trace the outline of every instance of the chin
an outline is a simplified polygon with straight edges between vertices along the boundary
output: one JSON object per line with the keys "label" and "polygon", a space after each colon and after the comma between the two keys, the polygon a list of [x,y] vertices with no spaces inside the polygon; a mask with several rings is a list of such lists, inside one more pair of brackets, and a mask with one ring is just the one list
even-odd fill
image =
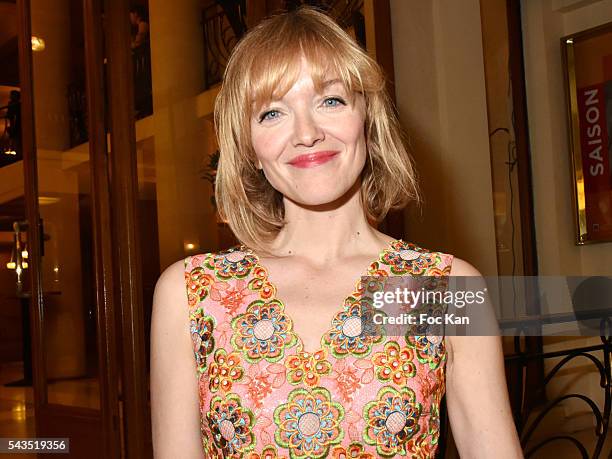
{"label": "chin", "polygon": [[321,187],[309,186],[298,192],[294,190],[290,193],[284,194],[285,197],[300,206],[315,207],[324,207],[328,206],[333,207],[339,206],[348,200],[352,194],[353,187],[349,186],[343,187],[336,186],[332,189]]}

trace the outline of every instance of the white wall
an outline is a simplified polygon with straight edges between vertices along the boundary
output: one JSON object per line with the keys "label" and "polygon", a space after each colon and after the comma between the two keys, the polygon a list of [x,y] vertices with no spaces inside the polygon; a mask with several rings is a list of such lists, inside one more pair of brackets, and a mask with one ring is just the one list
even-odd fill
{"label": "white wall", "polygon": [[495,236],[482,38],[479,0],[444,0],[418,1],[390,0],[397,104],[402,124],[409,134],[426,202],[422,209],[422,215],[414,211],[407,213],[407,237],[414,242],[432,250],[445,251],[470,262],[486,275],[497,275]]}

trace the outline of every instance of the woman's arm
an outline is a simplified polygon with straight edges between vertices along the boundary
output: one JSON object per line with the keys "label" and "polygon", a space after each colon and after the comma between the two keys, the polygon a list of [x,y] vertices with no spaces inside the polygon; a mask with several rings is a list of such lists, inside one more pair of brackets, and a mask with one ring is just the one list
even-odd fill
{"label": "woman's arm", "polygon": [[132,48],[136,48],[142,45],[146,40],[148,36],[149,30],[149,26],[147,22],[139,21],[137,28],[137,32],[132,42]]}
{"label": "woman's arm", "polygon": [[198,389],[195,359],[189,331],[189,317],[184,276],[184,262],[179,261],[167,268],[158,280],[154,293],[151,332],[151,395],[152,429],[154,455],[155,459],[192,458],[202,459],[203,453],[200,436],[200,427]]}
{"label": "woman's arm", "polygon": [[[501,459],[523,458],[520,444],[512,416],[505,376],[501,341],[498,336],[448,336],[446,339],[449,344],[449,359],[447,365],[447,405],[452,432],[461,458],[489,458],[493,457]],[[454,258],[450,276],[477,276],[481,278],[481,274],[470,264],[462,260]]]}

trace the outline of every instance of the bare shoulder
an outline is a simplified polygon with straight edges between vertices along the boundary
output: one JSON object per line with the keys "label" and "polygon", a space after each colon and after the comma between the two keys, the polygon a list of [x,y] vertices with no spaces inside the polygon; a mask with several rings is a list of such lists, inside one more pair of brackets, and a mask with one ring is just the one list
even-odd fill
{"label": "bare shoulder", "polygon": [[[456,336],[448,335],[446,339],[449,357],[448,363],[451,368],[457,357],[461,355],[473,355],[473,348],[484,347],[488,348],[496,347],[496,343],[500,338],[496,336]],[[468,289],[475,290],[486,290],[486,283],[482,275],[478,269],[468,262],[454,256],[450,273],[450,276],[460,276],[471,277]],[[494,313],[489,301],[480,306],[481,310],[476,316],[481,320],[495,321]]]}
{"label": "bare shoulder", "polygon": [[482,274],[472,265],[466,261],[457,257],[453,257],[453,260],[450,275],[453,276],[478,276],[482,277]]}
{"label": "bare shoulder", "polygon": [[187,300],[185,280],[185,264],[184,260],[179,260],[166,268],[162,273],[156,283],[153,300],[153,315],[158,317],[162,316],[166,319],[173,317],[178,318],[187,314],[185,307],[180,307],[180,305],[187,306]]}
{"label": "bare shoulder", "polygon": [[165,269],[160,276],[156,284],[155,291],[155,296],[157,297],[161,296],[165,297],[170,296],[177,297],[180,295],[185,295],[185,260],[183,259],[172,264]]}

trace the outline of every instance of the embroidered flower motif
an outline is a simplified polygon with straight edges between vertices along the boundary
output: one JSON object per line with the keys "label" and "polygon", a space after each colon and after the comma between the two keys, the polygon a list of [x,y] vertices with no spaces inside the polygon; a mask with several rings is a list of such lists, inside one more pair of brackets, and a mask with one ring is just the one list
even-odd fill
{"label": "embroidered flower motif", "polygon": [[439,405],[436,403],[432,403],[429,416],[428,429],[428,433],[431,437],[430,443],[433,445],[437,445],[439,437],[440,428]]}
{"label": "embroidered flower motif", "polygon": [[238,248],[232,248],[218,253],[212,253],[206,258],[205,266],[214,271],[218,279],[242,278],[248,276],[257,260],[256,256]]}
{"label": "embroidered flower motif", "polygon": [[[448,308],[444,303],[421,303],[411,307],[409,306],[411,314],[417,317],[424,313],[429,318],[431,318],[431,322],[423,321],[423,323],[416,323],[409,326],[406,331],[406,336],[410,335],[414,336],[423,335],[436,335],[440,336],[444,335],[444,318]],[[441,292],[435,292],[436,294]]]}
{"label": "embroidered flower motif", "polygon": [[274,296],[276,292],[275,288],[271,282],[269,282],[267,272],[264,268],[260,266],[256,266],[253,271],[253,278],[249,282],[248,286],[251,290],[259,292],[260,299],[267,300]]}
{"label": "embroidered flower motif", "polygon": [[392,246],[393,250],[388,251],[382,255],[380,259],[381,263],[389,266],[392,273],[396,275],[403,275],[409,273],[416,275],[422,275],[426,273],[427,269],[436,265],[441,261],[439,253],[434,252],[430,252],[425,249],[418,247],[414,244],[409,242],[400,241],[393,242]]}
{"label": "embroidered flower motif", "polygon": [[222,459],[223,457],[222,453],[216,446],[213,439],[213,435],[206,421],[200,423],[201,438],[204,455],[204,457],[212,459]]}
{"label": "embroidered flower motif", "polygon": [[428,335],[410,336],[408,335],[405,337],[407,346],[414,349],[419,363],[428,364],[430,368],[435,370],[437,368],[446,360],[446,354],[443,337],[438,335]]}
{"label": "embroidered flower motif", "polygon": [[287,381],[293,384],[297,384],[304,382],[311,387],[318,385],[321,376],[328,375],[331,371],[331,365],[327,359],[327,353],[323,348],[313,354],[302,350],[298,354],[287,356],[285,363],[287,370]]}
{"label": "embroidered flower motif", "polygon": [[[245,387],[245,394],[248,401],[257,411],[261,408],[266,397],[271,394],[272,390],[280,388],[285,382],[285,374],[286,370],[283,364],[277,363],[267,364],[264,360],[256,364],[247,365],[247,370],[243,379],[239,384]],[[258,415],[258,424],[261,428],[261,419]]]}
{"label": "embroidered flower motif", "polygon": [[311,458],[316,459],[327,457],[330,447],[341,442],[344,434],[339,424],[344,417],[344,409],[339,403],[331,401],[331,394],[327,389],[318,387],[310,390],[299,388],[295,389],[289,394],[287,403],[278,406],[274,412],[274,418],[277,428],[275,435],[275,441],[279,446],[289,449],[291,459]]}
{"label": "embroidered flower motif", "polygon": [[276,362],[283,357],[285,348],[289,348],[297,344],[297,338],[292,329],[292,320],[284,314],[284,307],[280,301],[274,300],[267,302],[260,300],[254,300],[247,308],[246,312],[234,318],[232,322],[233,334],[231,340],[233,346],[244,353],[247,361],[251,363],[264,359],[270,362]]}
{"label": "embroidered flower motif", "polygon": [[241,308],[248,298],[250,296],[254,295],[248,288],[246,281],[238,278],[234,283],[230,283],[222,281],[213,282],[210,289],[210,298],[223,306],[229,315],[235,315],[237,311]]}
{"label": "embroidered flower motif", "polygon": [[332,371],[330,374],[330,378],[332,385],[332,390],[340,396],[342,403],[347,404],[353,401],[353,395],[362,385],[363,373],[357,364],[359,363],[366,362],[371,365],[371,362],[364,360],[357,360],[353,362],[349,362],[345,360],[337,360],[332,367]]}
{"label": "embroidered flower motif", "polygon": [[247,386],[246,393],[247,396],[256,409],[261,408],[263,399],[269,395],[272,389],[271,382],[272,375],[265,372],[256,370],[258,367],[251,365],[249,369],[249,373],[255,373],[246,376],[244,382]]}
{"label": "embroidered flower motif", "polygon": [[210,401],[210,409],[206,414],[207,418],[215,445],[224,452],[224,457],[241,458],[246,453],[252,450],[255,445],[255,436],[252,430],[254,423],[254,416],[250,410],[241,406],[240,398],[237,394],[231,393],[224,397],[216,396]]}
{"label": "embroidered flower motif", "polygon": [[382,267],[380,261],[374,261],[376,262],[372,262],[372,263],[368,269],[367,274],[370,277],[378,277],[376,278],[386,277],[389,275],[387,271]]}
{"label": "embroidered flower motif", "polygon": [[332,321],[332,327],[323,337],[323,345],[329,347],[333,355],[337,358],[342,358],[348,355],[365,356],[371,352],[372,345],[382,340],[382,334],[372,333],[370,325],[374,323],[373,318],[375,310],[373,307],[365,306],[360,303],[366,303],[365,298],[363,302],[354,296],[350,296],[345,302],[344,309],[336,315]]}
{"label": "embroidered flower motif", "polygon": [[215,341],[213,336],[214,324],[214,318],[205,314],[202,308],[198,308],[190,314],[190,329],[198,371],[201,373],[206,370],[206,361],[207,355],[211,353],[214,348]]}
{"label": "embroidered flower motif", "polygon": [[372,362],[376,367],[376,375],[379,380],[385,382],[391,380],[398,385],[403,386],[407,383],[408,379],[414,377],[416,373],[416,368],[412,360],[414,356],[412,349],[408,348],[401,349],[398,343],[394,341],[390,341],[385,344],[383,351],[375,353],[372,358]]}
{"label": "embroidered flower motif", "polygon": [[426,367],[416,375],[418,383],[421,399],[427,401],[431,399],[436,400],[439,402],[445,390],[444,381],[445,376],[443,367],[439,367],[433,371],[428,367]]}
{"label": "embroidered flower motif", "polygon": [[398,391],[392,387],[388,386],[382,388],[379,392],[376,400],[365,405],[363,414],[365,419],[364,440],[367,444],[376,446],[378,455],[385,457],[391,457],[397,454],[406,455],[406,442],[419,431],[419,418],[421,414],[421,404],[416,402],[416,396],[412,389],[405,387]]}
{"label": "embroidered flower motif", "polygon": [[262,451],[261,453],[250,453],[245,459],[287,459],[287,456],[282,456],[284,455],[279,456],[276,447],[272,445],[267,445]]}
{"label": "embroidered flower motif", "polygon": [[407,449],[413,459],[430,459],[435,456],[435,452],[437,447],[438,446],[431,441],[431,437],[428,433],[424,433],[418,436],[414,436],[407,444]]}
{"label": "embroidered flower motif", "polygon": [[357,282],[355,290],[355,295],[359,295],[361,297],[372,298],[373,294],[379,291],[383,291],[388,278],[388,276],[384,270],[380,273],[375,274],[369,273],[367,277],[367,282],[365,282],[361,279]]}
{"label": "embroidered flower motif", "polygon": [[228,355],[225,349],[217,349],[214,354],[214,361],[210,364],[208,372],[209,380],[209,387],[212,393],[220,389],[225,392],[229,392],[232,387],[232,383],[242,379],[244,371],[240,364],[240,355],[236,351]]}
{"label": "embroidered flower motif", "polygon": [[208,296],[209,291],[213,278],[209,273],[208,275],[202,267],[197,267],[184,274],[187,287],[188,304],[193,307],[197,302],[202,301]]}
{"label": "embroidered flower motif", "polygon": [[364,452],[364,446],[357,442],[352,442],[348,447],[338,446],[334,447],[331,453],[331,459],[375,459],[374,455],[370,453]]}

